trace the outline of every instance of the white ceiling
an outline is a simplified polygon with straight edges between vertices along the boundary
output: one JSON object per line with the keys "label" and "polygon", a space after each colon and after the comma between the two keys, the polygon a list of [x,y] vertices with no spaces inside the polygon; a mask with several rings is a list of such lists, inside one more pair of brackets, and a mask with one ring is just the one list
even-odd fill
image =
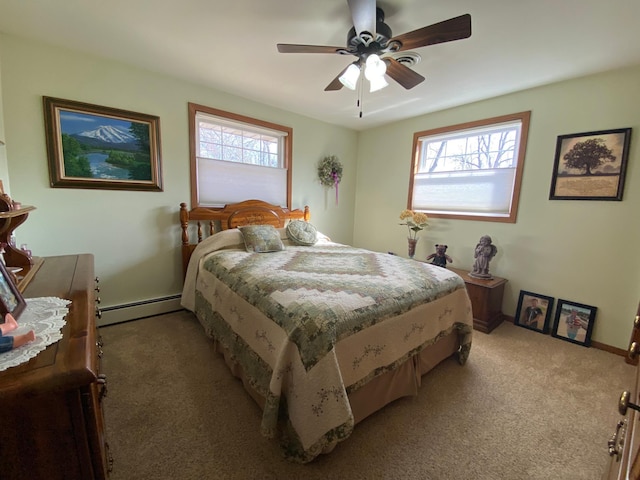
{"label": "white ceiling", "polygon": [[345,0],[0,0],[0,31],[90,53],[170,75],[324,121],[359,130],[418,115],[553,82],[620,67],[640,64],[640,0],[390,0],[378,1],[395,36],[469,12],[472,18],[471,38],[415,49],[423,60],[413,68],[427,79],[409,91],[390,80],[390,86],[380,92],[363,94],[363,118],[358,118],[357,93],[345,88],[336,92],[324,92],[324,87],[355,58],[350,56],[317,54],[279,54],[276,43],[344,46],[352,18]]}

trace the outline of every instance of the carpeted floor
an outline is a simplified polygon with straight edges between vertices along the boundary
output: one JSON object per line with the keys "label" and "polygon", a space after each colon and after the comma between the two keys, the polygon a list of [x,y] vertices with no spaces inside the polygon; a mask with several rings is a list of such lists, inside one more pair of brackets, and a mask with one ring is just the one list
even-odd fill
{"label": "carpeted floor", "polygon": [[619,356],[585,347],[505,323],[488,335],[475,331],[470,358],[464,367],[448,359],[425,377],[419,395],[398,400],[356,426],[354,433],[331,452],[306,465],[291,464],[282,458],[277,443],[259,434],[260,410],[216,354],[195,317],[186,311],[100,328],[104,342],[103,371],[108,375],[108,394],[104,401],[107,436],[114,462],[111,480],[302,479],[352,479],[599,480],[607,461],[607,441],[613,433],[618,416],[616,406],[621,391],[630,388],[634,369]]}

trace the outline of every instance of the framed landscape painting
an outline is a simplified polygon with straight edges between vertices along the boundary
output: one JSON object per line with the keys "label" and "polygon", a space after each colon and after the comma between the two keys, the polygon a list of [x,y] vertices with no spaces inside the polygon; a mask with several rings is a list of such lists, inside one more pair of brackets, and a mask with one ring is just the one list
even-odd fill
{"label": "framed landscape painting", "polygon": [[622,200],[623,190],[630,144],[631,128],[616,129],[558,136],[557,142],[550,194],[550,199],[563,200]]}
{"label": "framed landscape painting", "polygon": [[159,117],[155,116],[50,97],[43,97],[46,141],[50,175],[51,187],[162,191]]}
{"label": "framed landscape painting", "polygon": [[574,343],[585,346],[590,346],[591,339],[597,307],[587,305],[559,299],[557,305],[552,336]]}
{"label": "framed landscape painting", "polygon": [[521,290],[517,307],[516,314],[514,318],[514,324],[520,326],[543,333],[548,333],[549,329],[554,298],[527,291]]}

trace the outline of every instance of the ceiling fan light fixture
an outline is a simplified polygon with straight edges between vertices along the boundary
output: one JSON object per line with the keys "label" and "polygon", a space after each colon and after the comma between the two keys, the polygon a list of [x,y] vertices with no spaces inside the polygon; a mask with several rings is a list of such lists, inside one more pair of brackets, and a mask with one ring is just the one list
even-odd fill
{"label": "ceiling fan light fixture", "polygon": [[386,71],[386,65],[384,61],[376,54],[372,54],[367,57],[365,67],[365,77],[370,81],[375,78],[382,78]]}
{"label": "ceiling fan light fixture", "polygon": [[360,74],[360,68],[354,63],[347,68],[343,74],[339,77],[339,81],[346,87],[352,90],[356,89],[357,84]]}
{"label": "ceiling fan light fixture", "polygon": [[388,82],[385,80],[384,76],[379,76],[381,77],[374,77],[370,79],[369,78],[370,86],[370,93],[380,90],[388,86]]}

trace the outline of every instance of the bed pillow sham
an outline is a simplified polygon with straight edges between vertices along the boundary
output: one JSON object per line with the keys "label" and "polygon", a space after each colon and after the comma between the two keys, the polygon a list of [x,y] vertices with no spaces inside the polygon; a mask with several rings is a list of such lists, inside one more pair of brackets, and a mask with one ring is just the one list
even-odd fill
{"label": "bed pillow sham", "polygon": [[301,220],[292,220],[287,224],[286,231],[287,236],[295,245],[308,246],[314,245],[317,241],[317,230],[315,226],[308,222]]}
{"label": "bed pillow sham", "polygon": [[241,226],[239,229],[244,239],[245,247],[248,252],[265,253],[280,251],[284,250],[284,245],[281,240],[280,235],[274,226],[270,225],[251,225],[247,226]]}

